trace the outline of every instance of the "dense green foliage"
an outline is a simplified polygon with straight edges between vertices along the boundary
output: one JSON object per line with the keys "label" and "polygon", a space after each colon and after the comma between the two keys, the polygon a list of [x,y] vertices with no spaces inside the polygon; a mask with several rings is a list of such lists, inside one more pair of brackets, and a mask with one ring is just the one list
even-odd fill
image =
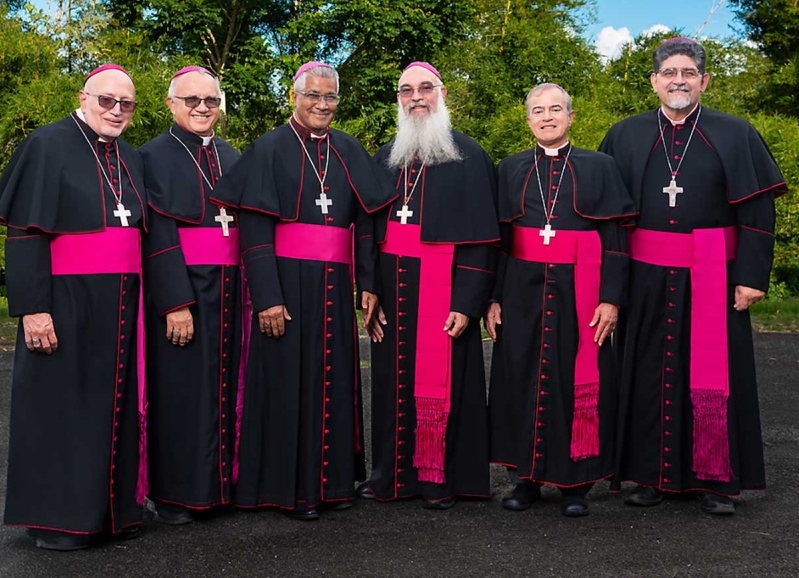
{"label": "dense green foliage", "polygon": [[[65,9],[52,16],[19,1],[0,0],[0,82],[8,99],[0,111],[0,167],[5,165],[17,144],[35,128],[65,116],[76,104],[85,73],[98,64],[114,61],[130,70],[136,83],[139,106],[125,139],[139,146],[169,126],[171,119],[164,102],[171,73],[188,63],[206,65],[220,76],[227,103],[221,131],[239,149],[288,118],[291,73],[304,61],[319,58],[337,66],[341,76],[341,100],[335,125],[355,135],[372,152],[393,135],[396,112],[395,90],[401,67],[413,60],[429,60],[439,68],[449,89],[448,103],[456,127],[479,141],[496,160],[529,147],[533,140],[525,123],[524,98],[529,88],[543,81],[557,82],[572,94],[577,115],[571,136],[576,145],[595,149],[610,126],[624,117],[658,106],[650,82],[652,50],[669,34],[637,37],[616,60],[604,63],[581,34],[595,0],[540,0],[535,3],[493,0],[439,2],[422,0],[72,0],[56,3]],[[738,0],[739,16],[751,38],[759,43],[760,49],[736,39],[704,39],[712,81],[702,101],[709,106],[748,118],[763,134],[793,190],[799,188],[799,103],[796,99],[799,79],[794,62],[799,51],[799,11],[794,0]],[[799,198],[793,194],[778,202],[777,250],[771,293],[781,296],[799,293]]]}

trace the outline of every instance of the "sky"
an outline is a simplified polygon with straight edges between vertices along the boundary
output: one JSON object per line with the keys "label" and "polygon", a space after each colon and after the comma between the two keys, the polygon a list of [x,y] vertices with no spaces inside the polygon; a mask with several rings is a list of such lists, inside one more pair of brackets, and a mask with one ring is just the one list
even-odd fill
{"label": "sky", "polygon": [[[587,29],[587,38],[595,44],[598,52],[607,59],[617,57],[621,46],[641,33],[678,28],[687,36],[693,37],[698,29],[708,17],[713,7],[719,4],[719,0],[596,0],[597,9],[596,14],[598,22]],[[709,21],[701,31],[700,36],[728,37],[741,35],[735,29],[741,26],[734,21],[734,14],[726,2],[722,2],[721,6],[715,11]]]}

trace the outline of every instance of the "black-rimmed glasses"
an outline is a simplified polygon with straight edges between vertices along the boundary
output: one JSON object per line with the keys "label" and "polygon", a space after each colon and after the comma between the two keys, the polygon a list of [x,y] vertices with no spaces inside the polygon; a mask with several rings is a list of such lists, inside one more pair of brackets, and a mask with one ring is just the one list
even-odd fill
{"label": "black-rimmed glasses", "polygon": [[103,109],[110,110],[114,108],[118,103],[121,111],[126,113],[130,113],[134,111],[137,105],[136,101],[121,99],[116,99],[110,96],[92,94],[84,91],[84,94],[98,98],[98,103]]}
{"label": "black-rimmed glasses", "polygon": [[182,100],[187,107],[192,109],[197,108],[202,101],[208,109],[219,108],[221,102],[221,98],[209,96],[209,97],[202,98],[195,96],[182,97],[180,96],[174,96],[171,98]]}

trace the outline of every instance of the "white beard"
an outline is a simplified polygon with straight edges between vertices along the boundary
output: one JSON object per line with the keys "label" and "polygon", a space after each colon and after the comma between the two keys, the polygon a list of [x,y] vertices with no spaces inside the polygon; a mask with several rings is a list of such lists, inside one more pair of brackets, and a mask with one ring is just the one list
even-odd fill
{"label": "white beard", "polygon": [[690,93],[678,90],[676,90],[668,93],[666,105],[673,110],[683,110],[691,106]]}
{"label": "white beard", "polygon": [[[398,131],[386,164],[391,168],[401,168],[412,163],[416,155],[429,166],[462,160],[463,158],[453,139],[449,114],[443,99],[439,99],[437,111],[418,117],[411,113],[409,108],[416,103],[411,103],[406,111],[398,102]],[[425,104],[415,106],[428,106]]]}

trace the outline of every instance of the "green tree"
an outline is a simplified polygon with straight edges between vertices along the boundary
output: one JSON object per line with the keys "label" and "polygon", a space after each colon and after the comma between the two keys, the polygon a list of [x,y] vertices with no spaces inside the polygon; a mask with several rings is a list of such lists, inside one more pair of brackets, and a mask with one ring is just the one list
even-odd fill
{"label": "green tree", "polygon": [[799,3],[795,0],[730,0],[730,4],[734,7],[737,18],[741,21],[749,39],[756,43],[768,60],[768,74],[766,78],[766,93],[761,95],[764,109],[794,116],[799,116],[799,44]]}

